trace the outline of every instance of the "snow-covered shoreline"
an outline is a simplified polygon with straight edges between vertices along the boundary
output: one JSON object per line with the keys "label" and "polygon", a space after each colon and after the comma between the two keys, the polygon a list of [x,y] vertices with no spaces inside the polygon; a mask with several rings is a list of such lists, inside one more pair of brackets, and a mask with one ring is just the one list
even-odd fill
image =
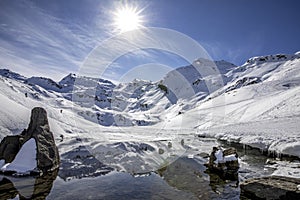
{"label": "snow-covered shoreline", "polygon": [[294,156],[300,158],[300,136],[298,133],[298,127],[297,123],[300,121],[300,117],[295,117],[291,119],[284,119],[268,120],[260,121],[249,123],[244,123],[225,126],[216,128],[212,128],[205,130],[199,130],[197,134],[201,136],[213,137],[219,140],[236,143],[254,148],[260,149],[262,152],[266,152],[270,154],[275,154],[276,157],[281,157],[281,155],[290,156]]}

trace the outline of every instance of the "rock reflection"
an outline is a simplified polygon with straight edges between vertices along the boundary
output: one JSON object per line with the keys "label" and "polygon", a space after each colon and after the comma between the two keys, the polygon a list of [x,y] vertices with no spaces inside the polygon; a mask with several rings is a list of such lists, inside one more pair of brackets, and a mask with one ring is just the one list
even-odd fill
{"label": "rock reflection", "polygon": [[198,159],[191,159],[184,157],[182,157],[171,164],[159,170],[158,169],[158,174],[171,186],[183,191],[189,192],[195,195],[196,199],[218,199],[222,198],[227,199],[239,199],[240,191],[238,185],[238,176],[237,179],[232,181],[227,180],[217,175],[212,173],[208,173],[205,166],[203,165],[205,161]]}
{"label": "rock reflection", "polygon": [[222,174],[210,171],[209,169],[205,170],[205,173],[209,175],[209,185],[213,191],[217,194],[221,194],[222,192],[225,196],[226,195],[224,192],[226,187],[228,186],[232,188],[237,188],[236,192],[240,191],[238,190],[239,186],[238,173],[230,174]]}
{"label": "rock reflection", "polygon": [[185,158],[187,157],[182,157],[177,160],[171,164],[159,170],[158,172],[169,185],[178,189],[192,193],[195,195],[196,199],[211,199],[213,194],[210,188],[209,183],[208,175],[204,173],[205,168],[202,164],[198,162],[193,159]]}
{"label": "rock reflection", "polygon": [[37,177],[18,177],[4,176],[0,176],[0,199],[12,199],[17,197],[18,196],[20,200],[33,199],[46,199],[46,198],[49,194],[52,188],[54,180],[56,179],[58,173],[58,169],[54,171]]}
{"label": "rock reflection", "polygon": [[5,177],[3,178],[2,176],[2,180],[0,182],[0,199],[11,199],[15,198],[18,194],[18,193],[17,189],[16,189],[11,181]]}

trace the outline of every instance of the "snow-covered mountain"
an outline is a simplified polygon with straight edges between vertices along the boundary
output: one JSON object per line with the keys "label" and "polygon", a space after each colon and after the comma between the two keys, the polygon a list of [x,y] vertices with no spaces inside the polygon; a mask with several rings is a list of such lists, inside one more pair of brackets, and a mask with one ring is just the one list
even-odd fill
{"label": "snow-covered mountain", "polygon": [[[164,121],[161,117],[164,112],[178,106],[176,106],[177,102],[191,100],[191,96],[196,96],[197,101],[206,97],[210,92],[206,86],[207,81],[211,81],[215,77],[204,77],[194,66],[204,63],[207,65],[214,63],[210,61],[202,59],[198,59],[192,65],[176,69],[167,74],[164,79],[156,83],[143,80],[134,80],[128,83],[122,83],[116,85],[107,80],[88,77],[78,77],[74,74],[69,74],[60,81],[58,83],[48,78],[42,77],[35,77],[27,78],[4,68],[0,73],[4,79],[17,85],[16,90],[31,98],[38,100],[47,99],[47,103],[54,98],[59,99],[65,105],[49,105],[57,107],[76,104],[81,108],[76,114],[90,121],[106,126],[141,126],[152,125]],[[224,74],[236,66],[230,63],[223,61],[218,61],[214,67],[221,69],[223,73],[215,75],[220,77],[227,82],[229,78]],[[27,87],[28,91],[23,90]]]}
{"label": "snow-covered mountain", "polygon": [[231,79],[222,87],[202,100],[197,102],[196,105],[184,113],[184,116],[175,116],[165,125],[166,127],[196,129],[200,135],[207,135],[228,141],[236,142],[245,144],[265,150],[283,153],[284,154],[300,156],[300,137],[299,133],[300,109],[300,56],[298,52],[294,55],[285,55],[281,54],[275,55],[256,57],[249,59],[244,65],[236,67],[230,70],[224,75]]}
{"label": "snow-covered mountain", "polygon": [[[259,89],[276,82],[281,82],[284,88],[296,87],[299,73],[296,66],[299,61],[300,53],[293,55],[286,55],[280,54],[250,58],[244,65],[239,66],[223,61],[212,62],[208,60],[202,59],[195,60],[193,64],[189,66],[181,67],[170,72],[160,81],[156,83],[142,80],[134,80],[128,83],[120,83],[118,86],[107,80],[87,77],[78,77],[74,74],[69,74],[60,81],[58,83],[48,78],[42,77],[35,77],[27,78],[21,75],[6,69],[0,70],[1,79],[8,85],[9,84],[18,92],[26,94],[30,98],[41,101],[44,97],[47,102],[59,99],[65,106],[55,104],[54,107],[66,107],[66,105],[78,105],[82,111],[75,113],[88,120],[105,126],[118,125],[116,126],[152,125],[169,119],[163,119],[164,113],[174,113],[185,112],[209,100],[211,101],[218,96],[222,97],[231,93],[236,93],[243,90],[244,87],[259,84]],[[215,74],[206,73],[207,66],[216,71]],[[208,88],[208,86],[215,84],[213,90]],[[214,83],[214,79],[219,79],[221,82]],[[279,83],[276,83],[279,92]],[[267,90],[265,95],[269,93]]]}
{"label": "snow-covered mountain", "polygon": [[[199,101],[195,107],[196,110],[205,105],[211,103],[214,105],[213,110],[217,106],[222,106],[226,107],[225,117],[228,124],[231,118],[235,119],[231,123],[236,123],[240,121],[254,121],[262,118],[269,119],[291,116],[298,116],[299,112],[297,105],[300,103],[290,96],[298,97],[297,89],[299,89],[300,81],[300,56],[298,52],[294,55],[284,55],[282,54],[258,57],[250,58],[244,65],[232,68],[233,69],[227,71],[224,75],[228,81],[224,82],[224,86],[219,88],[218,90],[208,95],[203,101]],[[230,107],[237,107],[234,113],[226,114]],[[277,115],[271,114],[271,110],[275,110],[283,110],[277,112]],[[280,105],[287,105],[284,110]],[[249,102],[254,103],[251,108]],[[288,106],[291,110],[285,110]],[[247,113],[243,112],[246,110],[250,111]],[[239,114],[238,114],[237,110],[241,110]],[[224,125],[224,121],[219,125]]]}
{"label": "snow-covered mountain", "polygon": [[[88,77],[79,77],[74,74],[70,74],[58,82],[42,77],[34,77],[28,78],[5,69],[0,70],[0,138],[11,133],[19,133],[27,126],[29,113],[33,107],[42,106],[47,110],[51,127],[56,136],[63,135],[67,137],[95,138],[99,136],[101,140],[117,141],[124,140],[128,141],[120,129],[131,135],[135,135],[133,141],[160,138],[166,138],[161,131],[167,132],[167,138],[172,138],[179,134],[178,130],[190,130],[183,133],[199,135],[206,135],[242,143],[265,149],[271,150],[300,157],[300,138],[299,134],[300,106],[300,52],[293,55],[286,55],[280,54],[250,58],[243,66],[236,66],[225,61],[212,62],[204,59],[197,59],[192,65],[179,68],[168,73],[161,81],[153,82],[142,80],[134,80],[128,83],[121,83],[117,85],[107,80]],[[131,143],[122,143],[130,148]],[[154,144],[146,143],[149,147]],[[101,150],[106,149],[101,145]],[[146,156],[139,153],[141,157]]]}
{"label": "snow-covered mountain", "polygon": [[[213,91],[209,91],[207,84],[209,82],[213,82],[214,76],[218,76],[222,80],[222,84],[226,84],[231,78],[226,75],[229,71],[237,67],[233,64],[225,61],[219,61],[213,62],[209,60],[202,59],[198,59],[193,62],[193,64],[188,66],[178,68],[170,72],[164,77],[163,82],[170,90],[177,94],[178,98],[188,98],[192,97],[188,95],[188,93],[192,94],[193,93],[197,94],[199,92],[208,94]],[[204,71],[211,68],[215,73],[208,73]],[[217,88],[223,87],[222,85],[218,85]],[[186,82],[186,85],[183,83]]]}

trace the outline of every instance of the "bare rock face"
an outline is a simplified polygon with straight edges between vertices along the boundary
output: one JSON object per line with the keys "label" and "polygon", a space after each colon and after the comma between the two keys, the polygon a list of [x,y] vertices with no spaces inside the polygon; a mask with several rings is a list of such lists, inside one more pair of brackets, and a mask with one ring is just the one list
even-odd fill
{"label": "bare rock face", "polygon": [[271,200],[280,199],[293,200],[300,199],[300,189],[299,191],[298,187],[300,184],[300,180],[295,178],[281,177],[277,176],[274,176],[270,177],[265,177],[250,179],[240,184],[241,192],[241,197],[243,197],[243,199],[260,199]]}
{"label": "bare rock face", "polygon": [[55,144],[54,138],[49,126],[47,116],[46,110],[43,109],[43,108],[37,107],[32,110],[30,123],[28,128],[24,135],[26,139],[26,141],[30,139],[30,138],[34,138],[36,140],[37,144],[37,165],[39,169],[49,170],[51,169],[55,169],[59,167],[59,155],[58,150]]}
{"label": "bare rock face", "polygon": [[14,159],[16,155],[19,151],[22,145],[22,143],[19,135],[15,135],[13,136],[7,136],[1,141],[0,146],[0,159],[4,159],[6,162],[7,163],[11,163]]}
{"label": "bare rock face", "polygon": [[24,130],[20,135],[12,136],[6,136],[2,141],[0,145],[0,159],[4,159],[6,163],[12,162],[15,157],[24,143],[28,141],[29,139],[34,138],[36,142],[37,148],[37,165],[38,169],[44,172],[53,170],[58,168],[60,162],[58,150],[55,144],[54,138],[49,126],[46,110],[40,107],[32,108],[30,124],[27,129]]}

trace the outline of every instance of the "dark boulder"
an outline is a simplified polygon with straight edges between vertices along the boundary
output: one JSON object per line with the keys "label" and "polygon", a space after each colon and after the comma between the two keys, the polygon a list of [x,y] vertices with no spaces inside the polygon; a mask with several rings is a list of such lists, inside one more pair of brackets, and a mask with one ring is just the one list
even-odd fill
{"label": "dark boulder", "polygon": [[3,159],[4,159],[6,163],[11,163],[14,159],[17,153],[19,152],[20,148],[22,145],[21,137],[19,135],[16,135],[12,136],[7,136],[1,141],[0,146],[0,160]]}
{"label": "dark boulder", "polygon": [[38,169],[44,172],[53,170],[58,168],[60,162],[58,150],[54,140],[53,134],[50,130],[49,123],[48,124],[47,114],[46,110],[40,107],[37,107],[32,109],[30,122],[28,128],[23,131],[20,135],[12,136],[6,136],[2,141],[0,145],[0,160],[4,159],[6,164],[12,162],[15,157],[24,143],[28,141],[29,139],[34,138],[36,142],[37,148],[37,165]]}
{"label": "dark boulder", "polygon": [[296,200],[300,199],[300,189],[299,191],[300,180],[295,178],[284,177],[274,176],[270,176],[272,177],[267,177],[255,178],[247,180],[244,182],[240,184],[241,192],[241,198],[244,199],[256,199],[273,200],[280,199],[285,200],[283,199],[290,200]]}
{"label": "dark boulder", "polygon": [[238,168],[239,170],[238,155],[236,149],[232,147],[224,150],[220,149],[222,148],[213,147],[213,149],[209,157],[209,161],[205,165],[208,169],[207,173],[214,173],[219,175],[224,179],[237,180],[238,178]]}

